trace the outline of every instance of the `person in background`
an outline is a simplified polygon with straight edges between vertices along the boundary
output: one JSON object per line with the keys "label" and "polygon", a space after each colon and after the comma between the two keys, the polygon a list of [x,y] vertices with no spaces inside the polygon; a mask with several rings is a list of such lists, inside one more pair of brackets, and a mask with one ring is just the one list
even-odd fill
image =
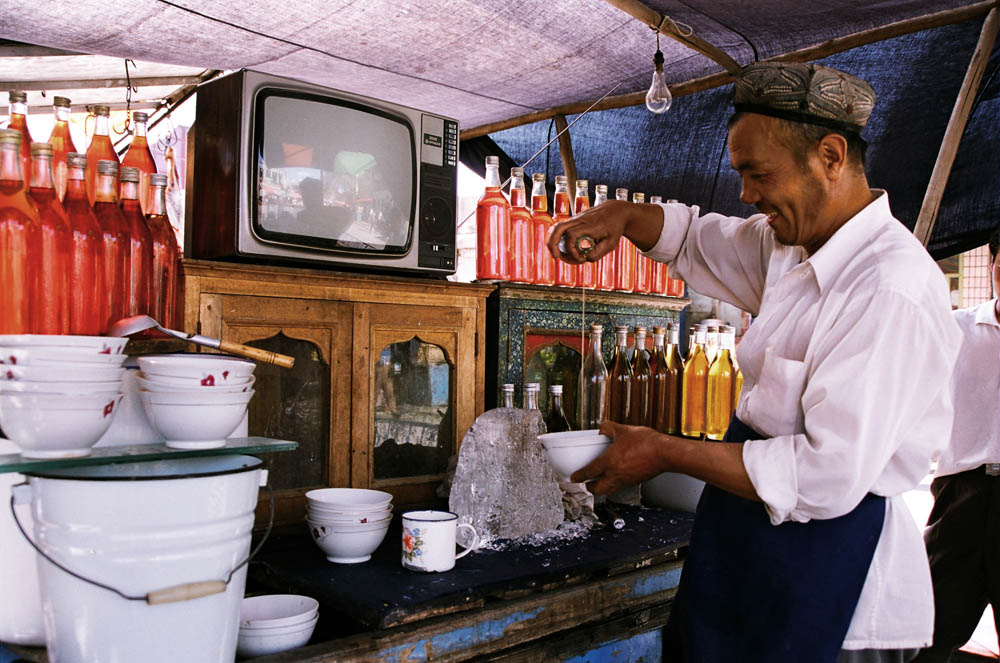
{"label": "person in background", "polygon": [[707,481],[697,511],[688,554],[664,638],[669,659],[689,663],[742,662],[907,662],[932,639],[933,601],[930,574],[919,531],[901,495],[926,477],[931,457],[952,426],[952,408],[947,384],[962,340],[951,314],[945,279],[924,248],[891,213],[887,192],[870,189],[864,170],[865,142],[860,135],[876,102],[873,88],[855,76],[814,63],[753,63],[736,73],[728,142],[731,165],[742,177],[741,200],[762,212],[748,219],[728,217],[678,203],[654,205],[609,201],[555,227],[548,242],[551,253],[571,262],[594,261],[614,248],[622,234],[698,292],[725,301],[755,315],[738,351],[745,382],[726,442],[700,441],[607,422],[600,428],[614,439],[604,454],[573,475],[572,481],[588,481],[594,493],[606,494],[669,470]]}
{"label": "person in background", "polygon": [[924,534],[934,587],[935,613],[933,645],[920,653],[916,660],[920,663],[943,663],[949,660],[952,652],[970,639],[988,604],[993,606],[995,627],[1000,635],[1000,455],[1000,300],[1000,264],[997,260],[1000,232],[998,227],[988,240],[994,298],[978,306],[954,311],[953,315],[964,336],[951,384],[955,415],[949,443],[939,459],[931,489],[935,501]]}

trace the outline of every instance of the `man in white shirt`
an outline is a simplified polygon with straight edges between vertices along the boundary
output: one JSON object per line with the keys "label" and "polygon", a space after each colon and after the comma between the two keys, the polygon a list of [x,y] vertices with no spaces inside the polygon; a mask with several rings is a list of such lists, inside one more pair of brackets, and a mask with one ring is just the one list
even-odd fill
{"label": "man in white shirt", "polygon": [[612,200],[555,227],[548,247],[571,262],[594,261],[614,248],[623,233],[652,259],[664,261],[695,290],[753,313],[756,319],[738,347],[744,385],[726,443],[699,441],[606,422],[601,428],[615,439],[604,454],[571,478],[589,482],[594,493],[609,493],[665,471],[684,472],[707,482],[664,645],[678,661],[704,663],[727,660],[823,663],[907,661],[930,641],[934,613],[930,576],[919,532],[900,496],[926,476],[931,455],[951,427],[952,411],[947,385],[960,342],[941,272],[916,239],[890,214],[887,193],[869,188],[863,167],[864,142],[859,136],[874,104],[874,91],[857,77],[815,64],[755,63],[737,74],[728,142],[732,167],[743,177],[741,199],[762,212],[748,219],[727,217],[680,204],[642,205]]}
{"label": "man in white shirt", "polygon": [[955,414],[949,444],[940,456],[931,489],[935,500],[924,535],[934,588],[935,614],[933,646],[922,651],[916,660],[922,663],[947,662],[953,651],[967,642],[972,635],[988,603],[993,606],[995,623],[1000,634],[1000,526],[1000,303],[996,297],[1000,290],[1000,264],[997,260],[1000,237],[999,229],[988,239],[994,299],[975,307],[955,311],[953,315],[963,334],[963,340],[951,382]]}

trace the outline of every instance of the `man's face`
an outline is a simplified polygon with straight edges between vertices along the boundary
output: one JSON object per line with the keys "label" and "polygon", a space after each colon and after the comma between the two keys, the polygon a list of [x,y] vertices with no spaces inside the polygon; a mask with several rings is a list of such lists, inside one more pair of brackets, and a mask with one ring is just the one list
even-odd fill
{"label": "man's face", "polygon": [[779,120],[772,117],[751,113],[739,119],[730,131],[728,140],[732,167],[740,173],[742,180],[741,201],[756,206],[760,212],[765,213],[778,241],[783,244],[805,246],[812,254],[828,236],[823,214],[828,195],[824,187],[823,170],[818,155],[811,153],[805,168],[787,145]]}

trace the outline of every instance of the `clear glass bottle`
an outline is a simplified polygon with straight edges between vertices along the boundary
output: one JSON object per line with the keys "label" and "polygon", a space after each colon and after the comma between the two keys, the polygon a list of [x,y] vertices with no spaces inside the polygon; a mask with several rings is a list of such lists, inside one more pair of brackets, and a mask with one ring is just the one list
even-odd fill
{"label": "clear glass bottle", "polygon": [[17,130],[2,129],[0,133],[0,285],[0,334],[21,334],[32,333],[32,313],[34,300],[43,295],[38,288],[37,277],[41,254],[40,222],[38,212],[28,195],[28,189],[22,177],[21,143],[23,134]]}
{"label": "clear glass bottle", "polygon": [[653,326],[653,341],[654,345],[649,362],[650,376],[649,383],[650,389],[648,426],[661,433],[668,433],[669,400],[670,396],[669,374],[665,352],[665,342],[666,328],[662,326]]}
{"label": "clear glass bottle", "polygon": [[484,193],[477,204],[477,280],[510,280],[510,246],[511,214],[510,205],[501,190],[501,182],[499,172],[499,156],[486,156],[486,185]]}
{"label": "clear glass bottle", "polygon": [[642,326],[635,326],[634,331],[634,349],[631,362],[631,374],[632,372],[630,403],[628,423],[633,425],[648,426],[650,417],[651,371],[649,360],[649,353],[646,349],[646,328]]}
{"label": "clear glass bottle", "polygon": [[680,425],[682,401],[684,360],[681,354],[680,343],[680,333],[681,327],[679,323],[672,322],[666,327],[669,334],[669,343],[664,349],[668,374],[668,386],[669,394],[667,398],[668,411],[667,420],[667,433],[676,434],[680,433]]}
{"label": "clear glass bottle", "polygon": [[[105,105],[95,105],[93,109],[95,120],[95,132],[87,149],[86,154],[88,158],[86,177],[88,192],[88,197],[93,205],[96,200],[96,183],[98,174],[97,169],[100,161],[111,161],[118,167],[120,161],[110,139],[110,108]],[[115,193],[119,192],[119,175],[116,169],[113,182]]]}
{"label": "clear glass bottle", "polygon": [[548,413],[545,420],[547,431],[551,433],[568,431],[572,429],[564,411],[563,400],[563,385],[549,385],[549,396]]}
{"label": "clear glass bottle", "polygon": [[719,353],[709,370],[707,381],[705,432],[707,438],[713,440],[722,440],[728,427],[732,413],[732,392],[734,369],[731,359],[731,354],[735,337],[735,329],[730,326],[723,326],[720,335]]}
{"label": "clear glass bottle", "polygon": [[[615,256],[615,290],[626,292],[633,292],[635,288],[635,278],[636,246],[625,237],[621,236],[618,247],[614,250]],[[628,201],[628,190],[624,188],[617,188],[616,193],[616,200]]]}
{"label": "clear glass bottle", "polygon": [[509,383],[502,385],[501,391],[502,395],[502,408],[514,408],[514,385]]}
{"label": "clear glass bottle", "polygon": [[106,332],[109,318],[107,288],[105,281],[103,234],[100,224],[88,200],[85,179],[86,155],[72,152],[67,155],[67,187],[63,205],[69,219],[74,238],[74,252],[72,264],[70,310],[71,334],[100,335]]}
{"label": "clear glass bottle", "polygon": [[609,378],[609,401],[608,420],[624,424],[629,422],[630,402],[632,384],[632,371],[627,352],[628,338],[628,327],[623,325],[615,325],[616,341]]}
{"label": "clear glass bottle", "polygon": [[[613,250],[601,258],[597,263],[596,289],[606,291],[611,291],[615,290],[616,264],[617,250]],[[607,201],[607,185],[603,184],[599,184],[595,186],[595,194],[594,205],[595,207]]]}
{"label": "clear glass bottle", "polygon": [[[592,262],[585,262],[578,266],[578,287],[594,289],[597,285],[597,275],[598,263]],[[574,216],[578,215],[590,208],[588,185],[588,181],[583,179],[576,180],[576,188],[573,201],[574,207]]]}
{"label": "clear glass bottle", "polygon": [[530,410],[540,410],[538,398],[540,389],[540,384],[536,382],[526,383],[523,390],[523,409]]}
{"label": "clear glass bottle", "polygon": [[582,386],[582,394],[580,412],[580,430],[586,430],[599,428],[602,421],[607,417],[609,376],[602,354],[602,338],[603,326],[599,324],[590,324],[589,352],[585,357],[581,382]]}
{"label": "clear glass bottle", "polygon": [[[560,175],[555,177],[555,191],[553,201],[553,223],[560,223],[571,218],[573,208],[568,188],[568,177]],[[561,260],[556,260],[555,284],[560,286],[575,287],[578,282],[578,265]]]}
{"label": "clear glass bottle", "polygon": [[133,111],[131,127],[133,133],[131,143],[121,163],[122,167],[133,167],[139,169],[140,177],[138,191],[138,198],[143,215],[149,214],[149,197],[150,177],[158,172],[148,142],[146,133],[148,116],[145,112]]}
{"label": "clear glass bottle", "polygon": [[[131,260],[131,239],[129,226],[118,203],[117,192],[118,162],[103,160],[97,164],[93,209],[102,230],[104,271],[108,301],[107,307],[110,324],[128,316],[128,300],[130,288]],[[88,156],[88,170],[90,165]]]}
{"label": "clear glass bottle", "polygon": [[[40,288],[44,295],[35,301],[33,307],[33,328],[37,334],[70,334],[70,282],[73,247],[73,238],[68,217],[55,192],[52,176],[52,145],[36,142],[31,145],[32,165],[29,196],[38,211],[41,235],[41,260],[38,275]],[[81,282],[78,287],[84,288],[92,286]]]}
{"label": "clear glass bottle", "polygon": [[153,260],[154,250],[152,234],[142,212],[138,197],[139,191],[140,171],[135,167],[122,166],[120,173],[121,185],[121,196],[120,203],[123,215],[129,227],[130,243],[130,261],[128,305],[129,315],[151,315],[153,311],[151,303],[153,299],[152,293],[154,269]]}
{"label": "clear glass bottle", "polygon": [[[642,294],[650,294],[652,291],[654,261],[646,256],[636,248],[635,261],[635,283],[634,292]],[[633,194],[633,203],[645,204],[645,194],[637,192]]]}
{"label": "clear glass bottle", "polygon": [[707,381],[709,366],[704,350],[705,334],[704,326],[696,329],[695,343],[684,366],[682,388],[681,433],[689,437],[701,437],[705,431],[705,422],[707,390]]}
{"label": "clear glass bottle", "polygon": [[175,324],[177,290],[178,286],[177,277],[180,256],[176,236],[167,214],[166,199],[167,175],[153,174],[150,178],[149,212],[145,218],[153,239],[153,267],[151,305],[155,319],[163,322],[159,323],[169,329]]}
{"label": "clear glass bottle", "polygon": [[53,113],[56,120],[48,141],[52,145],[53,151],[52,165],[54,185],[59,201],[64,201],[67,184],[67,154],[77,152],[70,133],[69,120],[71,105],[70,99],[56,95],[53,99]]}
{"label": "clear glass bottle", "polygon": [[9,116],[8,129],[18,131],[22,137],[20,148],[21,168],[22,180],[25,184],[31,181],[31,159],[30,146],[33,141],[26,121],[27,109],[27,92],[12,89],[9,93]]}
{"label": "clear glass bottle", "polygon": [[553,218],[548,212],[548,204],[544,173],[534,173],[532,177],[533,182],[532,197],[532,213],[533,235],[532,248],[535,265],[533,283],[543,285],[554,285],[556,268],[555,260],[548,249],[548,239],[553,223]]}
{"label": "clear glass bottle", "polygon": [[510,260],[510,281],[524,283],[531,283],[533,279],[533,272],[534,268],[532,238],[532,223],[531,214],[527,207],[526,194],[523,178],[523,169],[519,167],[512,167],[511,172],[510,197],[510,225],[511,229]]}

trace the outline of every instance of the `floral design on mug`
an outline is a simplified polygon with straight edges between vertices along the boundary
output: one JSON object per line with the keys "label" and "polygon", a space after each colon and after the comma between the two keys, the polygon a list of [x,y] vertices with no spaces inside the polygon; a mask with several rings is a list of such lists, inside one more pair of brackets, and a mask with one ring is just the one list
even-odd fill
{"label": "floral design on mug", "polygon": [[417,557],[422,556],[422,547],[424,543],[423,539],[420,537],[421,533],[420,528],[409,529],[404,527],[402,540],[403,550],[403,554],[407,561],[412,561]]}

